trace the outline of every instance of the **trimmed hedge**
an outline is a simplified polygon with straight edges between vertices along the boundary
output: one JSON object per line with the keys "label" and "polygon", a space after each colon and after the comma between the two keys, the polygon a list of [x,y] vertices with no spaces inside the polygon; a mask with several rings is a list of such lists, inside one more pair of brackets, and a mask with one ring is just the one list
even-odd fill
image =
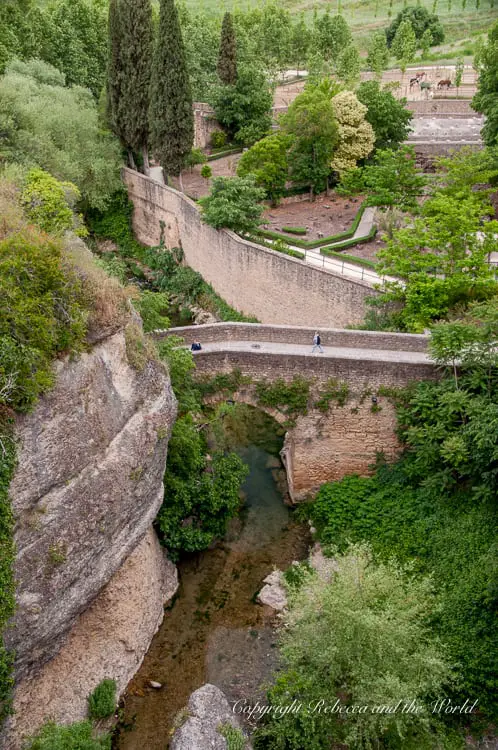
{"label": "trimmed hedge", "polygon": [[307,229],[304,227],[295,227],[286,226],[282,227],[282,232],[285,232],[298,235],[304,235],[307,233]]}
{"label": "trimmed hedge", "polygon": [[[330,236],[322,238],[318,240],[312,240],[308,241],[299,239],[293,239],[292,242],[297,246],[304,249],[315,249],[327,243],[334,243],[352,238],[358,227],[364,211],[367,206],[364,202],[360,207],[349,230]],[[288,237],[282,233],[265,230],[260,230],[260,235],[269,239],[280,239],[288,242]]]}
{"label": "trimmed hedge", "polygon": [[337,252],[337,248],[346,248],[369,241],[375,237],[377,231],[376,228],[372,228],[371,232],[366,236],[360,239],[350,240],[331,247],[324,247],[320,249],[320,254],[330,257],[335,257],[358,265],[370,267],[375,270],[377,262],[361,258],[355,256]]}
{"label": "trimmed hedge", "polygon": [[207,161],[213,161],[224,157],[233,154],[242,153],[242,148],[237,147],[233,148],[227,149],[217,152],[218,153],[213,153],[207,156]]}

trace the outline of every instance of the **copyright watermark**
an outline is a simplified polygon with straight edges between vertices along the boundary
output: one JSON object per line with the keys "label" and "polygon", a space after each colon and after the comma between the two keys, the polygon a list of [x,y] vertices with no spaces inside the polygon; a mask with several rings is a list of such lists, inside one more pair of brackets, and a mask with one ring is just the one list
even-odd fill
{"label": "copyright watermark", "polygon": [[259,721],[266,716],[282,717],[288,714],[298,714],[305,713],[313,715],[343,715],[382,714],[386,715],[401,714],[419,715],[428,714],[471,714],[477,710],[478,701],[467,699],[462,703],[453,703],[450,698],[444,698],[438,699],[427,705],[415,700],[409,700],[401,699],[395,703],[377,704],[359,704],[345,703],[338,699],[331,701],[324,699],[319,699],[306,704],[295,700],[288,704],[266,704],[259,701],[252,703],[244,698],[235,702],[232,708],[233,713],[244,717],[249,721]]}

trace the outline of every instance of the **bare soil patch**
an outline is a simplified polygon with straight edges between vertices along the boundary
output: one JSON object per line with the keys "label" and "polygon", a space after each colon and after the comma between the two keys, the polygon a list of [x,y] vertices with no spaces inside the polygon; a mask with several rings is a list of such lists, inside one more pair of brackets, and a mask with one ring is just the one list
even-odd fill
{"label": "bare soil patch", "polygon": [[369,260],[374,261],[378,260],[377,255],[378,252],[385,247],[386,243],[379,239],[375,239],[369,242],[362,243],[352,246],[344,250],[344,253],[350,255]]}
{"label": "bare soil patch", "polygon": [[[313,202],[305,201],[281,205],[267,208],[263,215],[263,228],[273,231],[282,232],[290,240],[299,238],[307,241],[315,240],[337,234],[350,228],[362,202],[361,197],[345,198],[332,194],[328,196],[320,196]],[[294,227],[307,227],[306,235],[298,235],[283,232],[285,226]]]}
{"label": "bare soil patch", "polygon": [[[192,198],[196,200],[210,193],[212,179],[207,180],[201,176],[201,170],[203,165],[196,165],[193,170],[187,170],[182,173],[183,191]],[[224,177],[233,177],[236,173],[237,164],[242,154],[238,154],[232,154],[222,158],[208,162],[212,170],[213,177],[223,176]],[[178,178],[171,178],[171,185],[177,189],[180,189]]]}

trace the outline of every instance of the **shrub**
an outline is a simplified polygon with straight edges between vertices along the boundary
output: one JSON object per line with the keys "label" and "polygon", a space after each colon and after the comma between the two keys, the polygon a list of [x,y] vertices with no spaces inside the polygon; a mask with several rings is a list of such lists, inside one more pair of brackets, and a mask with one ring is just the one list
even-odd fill
{"label": "shrub", "polygon": [[114,679],[106,678],[100,682],[88,697],[88,711],[90,718],[97,719],[102,719],[113,715],[116,707],[116,683]]}
{"label": "shrub", "polygon": [[[14,521],[8,494],[9,485],[16,466],[16,450],[13,435],[13,426],[10,419],[6,415],[1,413],[0,406],[0,635],[15,610],[13,565],[15,556],[13,537]],[[13,681],[12,671],[13,663],[13,654],[7,651],[0,637],[0,725],[10,710]]]}
{"label": "shrub", "polygon": [[256,386],[256,393],[259,403],[263,406],[275,408],[290,416],[292,415],[305,414],[307,410],[309,397],[310,385],[309,381],[302,377],[295,375],[292,381],[288,382],[280,378],[272,382],[259,382]]}
{"label": "shrub", "polygon": [[204,164],[207,160],[207,156],[203,153],[201,149],[197,148],[193,148],[189,154],[186,159],[185,166],[192,170],[194,166],[200,164]]}
{"label": "shrub", "polygon": [[130,323],[125,330],[125,335],[126,353],[129,364],[139,372],[143,371],[149,362],[154,361],[158,359],[157,351],[152,340],[145,336],[141,328],[134,323]]}
{"label": "shrub", "polygon": [[73,207],[80,198],[80,193],[77,187],[69,182],[60,182],[42,169],[36,168],[28,172],[26,180],[21,196],[21,201],[24,207],[28,219],[39,226],[45,232],[56,235],[60,235],[71,229],[82,237],[87,233],[81,219],[76,217],[73,213]]}
{"label": "shrub", "polygon": [[141,293],[136,305],[141,316],[143,324],[143,328],[145,332],[150,332],[156,330],[166,329],[170,327],[170,321],[167,316],[169,304],[169,298],[167,294],[163,292],[154,292],[146,290]]}
{"label": "shrub", "polygon": [[241,730],[228,723],[225,723],[218,728],[218,732],[225,738],[227,746],[227,750],[244,750],[246,746],[246,739]]}
{"label": "shrub", "polygon": [[349,388],[347,383],[338,381],[334,378],[330,378],[327,382],[323,389],[321,389],[319,398],[314,405],[317,409],[323,412],[327,412],[332,401],[336,402],[338,406],[344,406],[349,396]]}
{"label": "shrub", "polygon": [[40,393],[53,383],[52,359],[60,353],[81,348],[85,334],[85,316],[82,304],[81,285],[71,269],[64,269],[61,247],[58,242],[33,230],[26,229],[21,232],[11,235],[0,242],[0,297],[2,301],[2,315],[0,319],[0,402],[20,411],[28,411]]}
{"label": "shrub", "polygon": [[204,222],[217,229],[227,228],[237,232],[250,232],[255,230],[261,222],[262,207],[259,203],[265,198],[265,191],[261,188],[257,187],[253,176],[249,175],[245,177],[236,177],[230,178],[220,177],[214,178],[210,195],[200,199],[199,203],[202,209],[202,217]]}
{"label": "shrub", "polygon": [[61,726],[51,722],[45,724],[39,732],[35,736],[28,739],[25,750],[111,750],[111,736],[107,735],[96,738],[93,735],[93,731],[92,724],[88,721],[83,721],[65,726]]}
{"label": "shrub", "polygon": [[432,38],[431,45],[440,45],[444,40],[444,30],[439,18],[436,14],[431,13],[425,8],[421,6],[409,6],[401,10],[386,30],[387,45],[391,45],[397,30],[401,23],[406,20],[410,21],[416,37],[417,41],[420,41],[425,31],[429,28]]}
{"label": "shrub", "polygon": [[219,130],[215,130],[211,135],[211,146],[216,149],[224,147],[227,142],[226,132]]}
{"label": "shrub", "polygon": [[201,175],[204,179],[209,180],[212,176],[212,168],[207,164],[205,164],[201,169]]}
{"label": "shrub", "polygon": [[[451,681],[451,670],[440,642],[429,630],[430,618],[434,610],[434,595],[430,578],[413,578],[411,567],[403,568],[393,561],[383,564],[374,563],[370,547],[357,544],[337,559],[337,569],[331,581],[325,581],[313,572],[307,574],[305,584],[289,590],[290,605],[281,634],[281,652],[283,667],[269,693],[269,703],[275,710],[256,734],[254,746],[258,749],[305,748],[309,750],[321,750],[326,747],[343,746],[363,750],[380,746],[400,750],[443,747],[444,732],[437,716],[432,716],[430,703]],[[396,706],[401,701],[415,701],[423,711],[413,712],[372,710],[377,706]],[[293,700],[302,704],[302,711],[279,712],[283,707],[292,705]],[[326,710],[337,702],[344,712]],[[352,710],[352,706],[365,706],[371,710]]]}

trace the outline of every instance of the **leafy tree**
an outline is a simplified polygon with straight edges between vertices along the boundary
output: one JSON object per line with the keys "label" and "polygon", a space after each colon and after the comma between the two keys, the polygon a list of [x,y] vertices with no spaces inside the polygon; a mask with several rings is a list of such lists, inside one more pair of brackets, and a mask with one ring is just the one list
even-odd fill
{"label": "leafy tree", "polygon": [[399,230],[379,254],[381,261],[381,272],[394,275],[404,279],[403,283],[394,282],[388,285],[389,290],[384,298],[401,302],[403,306],[400,315],[401,324],[406,331],[421,332],[434,320],[445,317],[453,307],[478,299],[484,299],[492,294],[496,288],[493,273],[488,264],[488,255],[494,245],[498,224],[493,221],[481,226],[484,209],[481,199],[470,192],[466,195],[452,196],[438,193],[424,204],[422,218],[415,221],[412,227]]}
{"label": "leafy tree", "polygon": [[337,59],[336,72],[340,79],[350,86],[354,85],[360,79],[361,65],[361,60],[358,50],[355,45],[350,44],[341,51]]}
{"label": "leafy tree", "polygon": [[45,61],[56,67],[64,73],[68,85],[77,85],[89,88],[97,100],[105,83],[107,52],[107,26],[103,6],[96,2],[88,2],[88,0],[57,0],[47,11],[49,22],[50,38],[46,40],[41,56]]}
{"label": "leafy tree", "polygon": [[475,110],[484,114],[486,118],[482,133],[483,139],[488,146],[498,145],[498,22],[489,31],[487,44],[482,47],[476,61],[479,75],[477,91],[472,101],[472,105]]}
{"label": "leafy tree", "polygon": [[95,101],[89,91],[76,87],[69,88],[64,86],[61,74],[49,65],[35,61],[24,63],[18,61],[10,63],[5,74],[0,80],[0,158],[7,162],[17,163],[28,167],[39,166],[61,181],[74,183],[81,193],[84,206],[103,208],[120,184],[120,156],[118,144],[109,133],[101,132]]}
{"label": "leafy tree", "polygon": [[63,726],[50,722],[45,724],[35,737],[29,738],[26,746],[26,750],[110,750],[111,746],[111,736],[107,734],[96,738],[94,737],[92,724],[89,720],[81,722]]}
{"label": "leafy tree", "polygon": [[178,17],[178,13],[173,0],[161,0],[159,26],[153,61],[150,102],[150,137],[154,154],[167,175],[179,175],[191,150],[194,137],[194,129],[191,90],[186,64],[185,52]]}
{"label": "leafy tree", "polygon": [[397,99],[388,88],[382,88],[377,81],[364,81],[358,86],[356,93],[358,100],[367,107],[366,118],[374,130],[376,149],[395,148],[405,141],[410,131],[410,125],[413,115],[406,107],[406,98]]}
{"label": "leafy tree", "polygon": [[340,174],[356,167],[358,161],[367,157],[373,150],[375,138],[373,128],[366,119],[367,107],[361,103],[353,92],[343,91],[335,95],[332,100],[332,106],[338,126],[338,144],[331,163],[332,168]]}
{"label": "leafy tree", "polygon": [[256,185],[254,175],[243,177],[226,178],[222,177],[213,178],[211,194],[199,200],[202,210],[202,217],[205,222],[217,229],[225,227],[236,232],[249,233],[256,230],[261,221],[262,207],[259,202],[265,198],[265,191]]}
{"label": "leafy tree", "polygon": [[217,70],[219,77],[223,84],[232,85],[236,83],[237,77],[237,50],[235,32],[231,14],[227,11],[223,18],[222,28]]}
{"label": "leafy tree", "polygon": [[25,184],[21,194],[21,201],[24,207],[28,219],[37,225],[48,234],[60,235],[69,230],[75,230],[80,234],[84,234],[84,230],[81,224],[81,220],[77,220],[73,212],[74,205],[80,199],[80,194],[76,186],[69,182],[62,183],[43,170],[34,167],[27,175]]}
{"label": "leafy tree", "polygon": [[148,168],[148,142],[149,128],[148,117],[151,74],[151,60],[153,43],[152,12],[150,0],[119,0],[120,59],[121,67],[121,82],[120,95],[118,103],[122,125],[122,137],[125,144],[134,151],[142,151],[144,159],[144,166]]}
{"label": "leafy tree", "polygon": [[213,104],[217,119],[227,130],[231,137],[245,144],[254,143],[269,132],[271,125],[271,110],[273,103],[273,97],[264,73],[255,66],[240,65],[236,84],[232,86],[219,86],[213,93]]}
{"label": "leafy tree", "polygon": [[[211,89],[219,84],[217,69],[220,43],[220,32],[218,19],[202,13],[193,14],[187,11],[185,6],[179,6],[180,20],[189,76],[192,90],[192,95],[195,101],[211,101]],[[240,40],[237,40],[237,57],[239,57]]]}
{"label": "leafy tree", "polygon": [[377,151],[372,163],[343,175],[339,191],[346,194],[367,193],[367,201],[369,205],[386,206],[397,206],[405,211],[417,212],[418,206],[417,199],[422,194],[426,181],[417,169],[413,147],[403,147],[395,151],[391,150],[381,150]]}
{"label": "leafy tree", "polygon": [[292,179],[296,182],[310,185],[310,196],[326,187],[330,170],[330,165],[338,139],[338,130],[330,97],[318,88],[308,88],[296,97],[289,107],[288,111],[281,119],[282,130],[292,138],[291,145],[288,156]]}
{"label": "leafy tree", "polygon": [[304,13],[301,13],[299,21],[293,25],[290,46],[290,58],[297,69],[298,74],[307,59],[311,43],[312,33],[305,20]]}
{"label": "leafy tree", "polygon": [[[403,567],[395,562],[374,563],[370,546],[357,544],[337,558],[335,571],[330,582],[303,569],[300,586],[290,586],[290,607],[282,633],[280,649],[284,667],[269,693],[270,705],[292,705],[293,700],[302,704],[302,711],[276,714],[256,735],[256,748],[305,748],[315,750],[341,744],[363,750],[382,744],[391,748],[436,748],[444,735],[440,722],[433,716],[430,702],[452,681],[452,671],[440,641],[430,630],[429,624],[435,605],[433,585],[429,578],[414,578],[412,566]],[[424,708],[418,712],[374,711],[373,706],[399,706],[400,696],[409,696]],[[350,707],[349,714],[340,713],[337,706]],[[336,704],[336,710],[325,711],[323,706]],[[366,710],[354,712],[352,706],[366,706]]]}
{"label": "leafy tree", "polygon": [[237,173],[241,178],[253,173],[257,185],[264,188],[267,194],[274,203],[284,192],[289,170],[287,151],[291,140],[280,133],[268,136],[255,144],[243,154],[238,164]]}
{"label": "leafy tree", "polygon": [[367,63],[368,67],[375,73],[376,77],[380,79],[389,62],[389,56],[390,56],[385,33],[382,30],[372,35],[368,50]]}
{"label": "leafy tree", "polygon": [[331,17],[329,7],[321,17],[316,19],[314,31],[319,50],[325,59],[336,62],[342,50],[349,46],[352,42],[352,36],[348,25],[341,13]]}
{"label": "leafy tree", "polygon": [[387,44],[391,46],[396,35],[399,26],[406,20],[410,21],[417,40],[420,41],[425,31],[429,29],[432,35],[432,44],[435,45],[441,44],[444,40],[444,29],[437,15],[428,11],[425,7],[420,5],[416,6],[409,6],[401,10],[386,31]]}
{"label": "leafy tree", "polygon": [[268,2],[263,7],[259,24],[258,43],[258,52],[265,65],[267,68],[275,66],[279,72],[287,67],[290,52],[292,33],[292,20],[289,11],[278,4],[274,2]]}
{"label": "leafy tree", "polygon": [[207,164],[205,164],[201,169],[201,175],[204,179],[209,180],[212,176],[212,168]]}
{"label": "leafy tree", "polygon": [[419,42],[423,58],[428,56],[432,43],[433,39],[431,30],[427,27],[419,41]]}
{"label": "leafy tree", "polygon": [[409,19],[404,19],[399,25],[391,45],[391,50],[395,57],[399,62],[401,70],[404,73],[409,62],[413,61],[417,48],[417,42],[414,30]]}

